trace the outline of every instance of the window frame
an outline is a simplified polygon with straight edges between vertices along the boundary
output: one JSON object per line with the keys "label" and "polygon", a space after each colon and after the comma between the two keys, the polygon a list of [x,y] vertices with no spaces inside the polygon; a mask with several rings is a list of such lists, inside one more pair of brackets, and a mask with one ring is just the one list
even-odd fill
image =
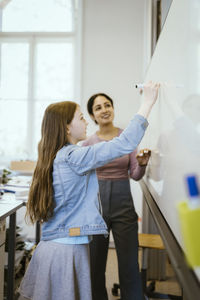
{"label": "window frame", "polygon": [[[34,112],[35,104],[37,100],[34,95],[35,69],[36,54],[35,49],[37,43],[63,43],[72,42],[74,49],[74,62],[73,83],[74,81],[73,89],[73,93],[74,97],[71,100],[76,102],[80,104],[81,90],[81,65],[82,59],[81,55],[82,37],[82,1],[78,0],[74,0],[74,13],[73,30],[69,32],[4,32],[0,31],[1,44],[6,43],[29,43],[29,65],[28,82],[27,105],[27,136],[25,148],[28,154],[28,158],[32,158],[34,153],[33,149],[34,139],[34,119],[35,115]],[[0,8],[0,22],[1,20],[2,11]],[[67,99],[60,99],[61,101]]]}

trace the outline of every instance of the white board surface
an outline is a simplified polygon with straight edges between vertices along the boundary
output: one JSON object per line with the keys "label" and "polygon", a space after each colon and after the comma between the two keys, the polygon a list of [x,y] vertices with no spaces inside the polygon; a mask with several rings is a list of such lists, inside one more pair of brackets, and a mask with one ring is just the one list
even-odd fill
{"label": "white board surface", "polygon": [[187,199],[187,191],[185,183],[185,176],[189,174],[197,174],[200,181],[200,16],[200,0],[174,0],[171,6],[165,23],[160,36],[150,65],[147,72],[145,82],[151,79],[161,83],[158,101],[153,109],[149,118],[149,126],[140,147],[149,147],[152,151],[152,156],[146,174],[145,180],[159,207],[176,238],[179,244],[184,248],[181,236],[176,206],[177,202]]}

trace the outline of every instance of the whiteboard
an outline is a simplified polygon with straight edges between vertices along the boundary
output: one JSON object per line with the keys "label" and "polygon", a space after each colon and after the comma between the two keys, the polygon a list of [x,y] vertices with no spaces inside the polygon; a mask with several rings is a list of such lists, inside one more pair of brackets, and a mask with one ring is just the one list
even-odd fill
{"label": "whiteboard", "polygon": [[152,154],[146,174],[145,181],[156,202],[173,232],[179,244],[184,248],[181,236],[176,206],[179,201],[187,199],[187,191],[184,178],[188,174],[197,174],[200,181],[200,16],[200,0],[174,0],[171,6],[166,20],[145,78],[145,83],[149,80],[157,81],[161,83],[161,87],[159,93],[159,99],[152,111],[149,118],[149,126],[145,135],[141,143],[141,148],[148,147],[152,150]]}

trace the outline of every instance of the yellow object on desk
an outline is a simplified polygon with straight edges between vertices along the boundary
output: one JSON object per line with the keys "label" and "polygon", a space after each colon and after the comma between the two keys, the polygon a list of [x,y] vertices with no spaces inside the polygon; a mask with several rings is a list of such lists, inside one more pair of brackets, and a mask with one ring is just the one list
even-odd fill
{"label": "yellow object on desk", "polygon": [[178,212],[179,214],[182,233],[184,243],[185,247],[185,251],[186,257],[188,262],[191,267],[195,267],[200,266],[200,235],[199,231],[200,227],[200,207],[195,209],[191,209],[188,205],[188,202],[184,201],[179,203],[178,204]]}

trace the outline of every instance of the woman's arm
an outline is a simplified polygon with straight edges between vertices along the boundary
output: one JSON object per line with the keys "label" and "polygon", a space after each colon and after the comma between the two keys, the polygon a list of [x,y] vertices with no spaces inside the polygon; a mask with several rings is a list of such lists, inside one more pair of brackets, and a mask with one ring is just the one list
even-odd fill
{"label": "woman's arm", "polygon": [[145,174],[146,166],[140,166],[137,159],[136,158],[137,154],[137,150],[135,150],[129,155],[130,161],[129,168],[129,172],[130,178],[131,178],[136,181],[140,180],[144,175]]}

